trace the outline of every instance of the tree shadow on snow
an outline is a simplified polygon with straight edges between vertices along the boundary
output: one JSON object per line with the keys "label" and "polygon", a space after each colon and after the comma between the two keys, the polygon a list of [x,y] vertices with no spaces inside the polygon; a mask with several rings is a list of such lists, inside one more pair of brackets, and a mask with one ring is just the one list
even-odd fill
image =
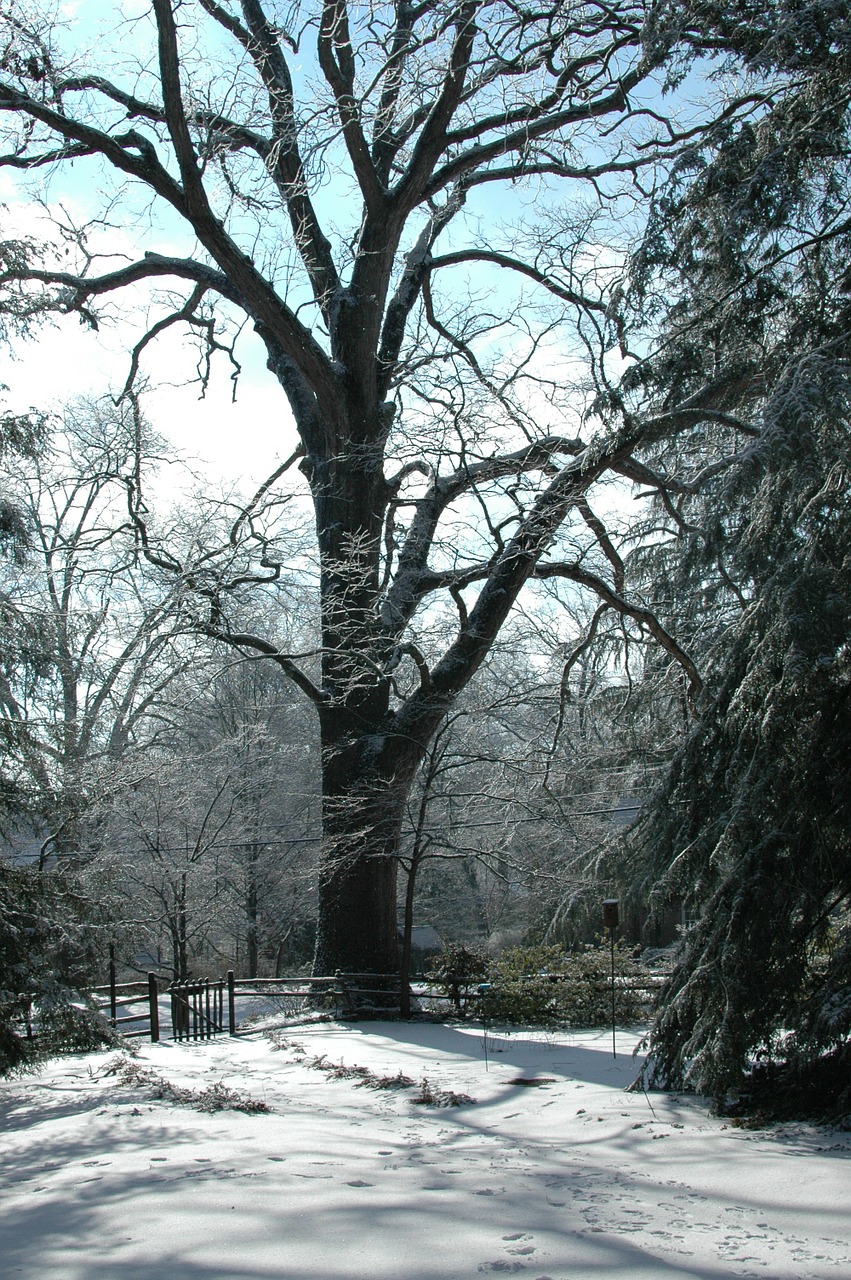
{"label": "tree shadow on snow", "polygon": [[[472,1025],[456,1027],[449,1024],[389,1022],[354,1023],[346,1027],[347,1033],[379,1036],[409,1049],[433,1050],[437,1054],[470,1060],[498,1080],[503,1075],[528,1079],[537,1075],[620,1089],[628,1087],[637,1076],[644,1056],[622,1051],[613,1056],[611,1029],[581,1033],[583,1043],[578,1043],[570,1032],[540,1032],[516,1031]],[[635,1041],[635,1033],[628,1033],[630,1045]]]}

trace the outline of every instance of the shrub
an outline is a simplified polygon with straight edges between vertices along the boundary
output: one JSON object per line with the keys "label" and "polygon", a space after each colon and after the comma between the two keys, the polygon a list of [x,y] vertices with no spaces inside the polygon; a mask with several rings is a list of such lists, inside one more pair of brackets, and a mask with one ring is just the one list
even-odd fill
{"label": "shrub", "polygon": [[[554,946],[513,947],[491,959],[457,944],[446,949],[427,977],[449,996],[460,1015],[473,1003],[476,1017],[493,1024],[598,1027],[611,1023],[611,954],[608,944],[596,944],[567,955]],[[615,947],[615,1018],[620,1025],[640,1021],[649,1013],[647,991],[635,990],[647,975],[625,945]]]}
{"label": "shrub", "polygon": [[[562,1007],[565,1020],[572,1025],[592,1027],[610,1025],[612,1018],[611,985],[611,953],[608,943],[588,945],[567,957],[563,987]],[[635,990],[648,976],[628,945],[620,943],[615,945],[615,1021],[622,1025],[641,1021],[649,1015],[652,1003],[647,988]]]}
{"label": "shrub", "polygon": [[465,1011],[471,994],[486,978],[490,961],[484,953],[457,943],[449,943],[431,963],[431,967],[425,976],[428,981],[449,997],[456,1012],[460,1015]]}
{"label": "shrub", "polygon": [[111,1027],[93,1011],[79,1006],[78,987],[89,983],[96,958],[96,933],[88,917],[88,904],[74,887],[51,873],[0,865],[0,1074],[18,1069],[36,1058],[56,1053],[84,1051],[113,1039]]}
{"label": "shrub", "polygon": [[562,971],[565,958],[557,947],[514,947],[503,952],[489,962],[486,985],[477,1004],[477,1015],[484,1021],[494,1023],[512,1023],[539,1026],[555,1026],[564,1022],[561,1005],[563,993]]}

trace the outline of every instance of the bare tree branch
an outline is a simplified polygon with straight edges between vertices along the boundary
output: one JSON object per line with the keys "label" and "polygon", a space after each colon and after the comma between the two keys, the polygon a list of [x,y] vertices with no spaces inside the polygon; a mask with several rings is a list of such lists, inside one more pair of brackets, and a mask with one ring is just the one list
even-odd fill
{"label": "bare tree branch", "polygon": [[533,571],[533,577],[540,579],[556,577],[564,578],[590,588],[610,607],[626,617],[630,617],[644,626],[661,647],[672,656],[683,669],[689,679],[689,698],[694,710],[696,701],[703,688],[703,682],[695,664],[662,625],[651,609],[631,603],[611,588],[601,579],[578,565],[550,562],[538,564]]}

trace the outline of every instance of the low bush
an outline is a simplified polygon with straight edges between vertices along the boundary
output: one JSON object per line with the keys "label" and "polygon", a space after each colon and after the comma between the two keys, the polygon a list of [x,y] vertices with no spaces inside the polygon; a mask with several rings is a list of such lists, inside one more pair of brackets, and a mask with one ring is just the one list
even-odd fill
{"label": "low bush", "polygon": [[450,943],[433,959],[425,979],[449,998],[456,1013],[462,1015],[478,986],[487,980],[490,962],[485,953],[458,943]]}
{"label": "low bush", "polygon": [[89,984],[97,958],[97,931],[89,916],[89,905],[75,885],[53,873],[0,864],[0,1074],[22,1069],[37,1058],[64,1052],[85,1051],[115,1039],[111,1026],[94,1011],[79,1006],[78,988]]}
{"label": "low bush", "polygon": [[716,1102],[718,1113],[733,1118],[733,1123],[748,1128],[758,1128],[778,1122],[807,1119],[851,1131],[851,1041],[816,1059],[759,1059],[744,1076],[741,1088],[735,1097]]}
{"label": "low bush", "polygon": [[557,947],[515,947],[507,950],[491,960],[488,967],[487,982],[479,997],[476,1016],[487,1022],[501,1024],[521,1024],[537,1026],[555,1026],[564,1023],[563,1006],[564,997],[563,966],[566,959]]}
{"label": "low bush", "polygon": [[[463,1015],[469,1008],[477,1019],[493,1024],[509,1025],[598,1027],[612,1023],[611,953],[608,944],[595,944],[565,955],[558,947],[539,946],[515,947],[490,958],[459,945],[448,947],[426,977],[451,999],[456,1012]],[[615,1020],[622,1025],[644,1020],[650,1011],[650,995],[645,985],[648,975],[626,945],[615,947]]]}

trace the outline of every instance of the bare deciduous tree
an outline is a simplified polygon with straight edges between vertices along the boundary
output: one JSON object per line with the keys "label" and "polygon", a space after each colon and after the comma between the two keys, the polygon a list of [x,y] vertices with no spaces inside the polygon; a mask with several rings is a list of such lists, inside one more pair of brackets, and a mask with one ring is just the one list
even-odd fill
{"label": "bare deciduous tree", "polygon": [[131,407],[103,403],[71,405],[37,451],[6,463],[4,480],[13,491],[26,547],[4,567],[0,595],[6,634],[0,669],[0,729],[5,749],[6,783],[14,788],[41,842],[42,854],[79,854],[90,806],[115,789],[121,764],[132,750],[156,737],[158,710],[170,685],[190,661],[189,651],[179,654],[173,647],[177,622],[172,582],[160,589],[140,572],[132,526],[126,511],[124,475],[134,468],[140,445]]}
{"label": "bare deciduous tree", "polygon": [[[206,629],[246,651],[267,655],[312,701],[321,724],[325,840],[316,964],[319,969],[397,971],[396,856],[407,793],[429,740],[479,668],[530,576],[558,575],[598,593],[616,609],[642,609],[624,596],[618,557],[589,495],[609,475],[641,479],[641,448],[691,426],[724,401],[717,378],[643,416],[624,412],[617,428],[580,434],[590,389],[609,394],[618,348],[617,288],[619,253],[639,223],[657,173],[717,120],[760,112],[767,90],[732,74],[704,81],[701,112],[662,93],[700,46],[695,27],[672,4],[552,0],[533,10],[506,0],[347,5],[344,0],[153,0],[150,16],[125,25],[125,48],[100,38],[96,54],[68,53],[74,23],[66,34],[37,1],[3,12],[1,110],[8,125],[3,166],[36,178],[44,169],[90,174],[93,182],[119,183],[110,214],[87,230],[64,227],[60,263],[49,246],[20,238],[0,248],[0,282],[10,323],[28,324],[47,311],[72,313],[97,324],[100,304],[140,284],[186,290],[166,297],[134,346],[131,376],[148,346],[174,325],[188,325],[202,343],[202,364],[217,349],[231,352],[234,327],[247,320],[262,344],[300,437],[300,469],[311,488],[321,575],[321,663],[317,672],[264,636],[229,622],[228,593],[209,591]],[[103,258],[106,225],[131,209],[140,228],[140,256],[118,263]],[[175,555],[159,555],[130,485],[137,535],[146,554],[188,581],[188,567]],[[449,607],[455,622],[448,644],[436,645],[429,611]],[[152,250],[137,213],[143,200],[148,226],[165,217],[167,251]],[[600,559],[601,574],[588,572],[589,551]],[[281,563],[260,555],[270,578]],[[687,665],[667,633],[659,637]]]}

